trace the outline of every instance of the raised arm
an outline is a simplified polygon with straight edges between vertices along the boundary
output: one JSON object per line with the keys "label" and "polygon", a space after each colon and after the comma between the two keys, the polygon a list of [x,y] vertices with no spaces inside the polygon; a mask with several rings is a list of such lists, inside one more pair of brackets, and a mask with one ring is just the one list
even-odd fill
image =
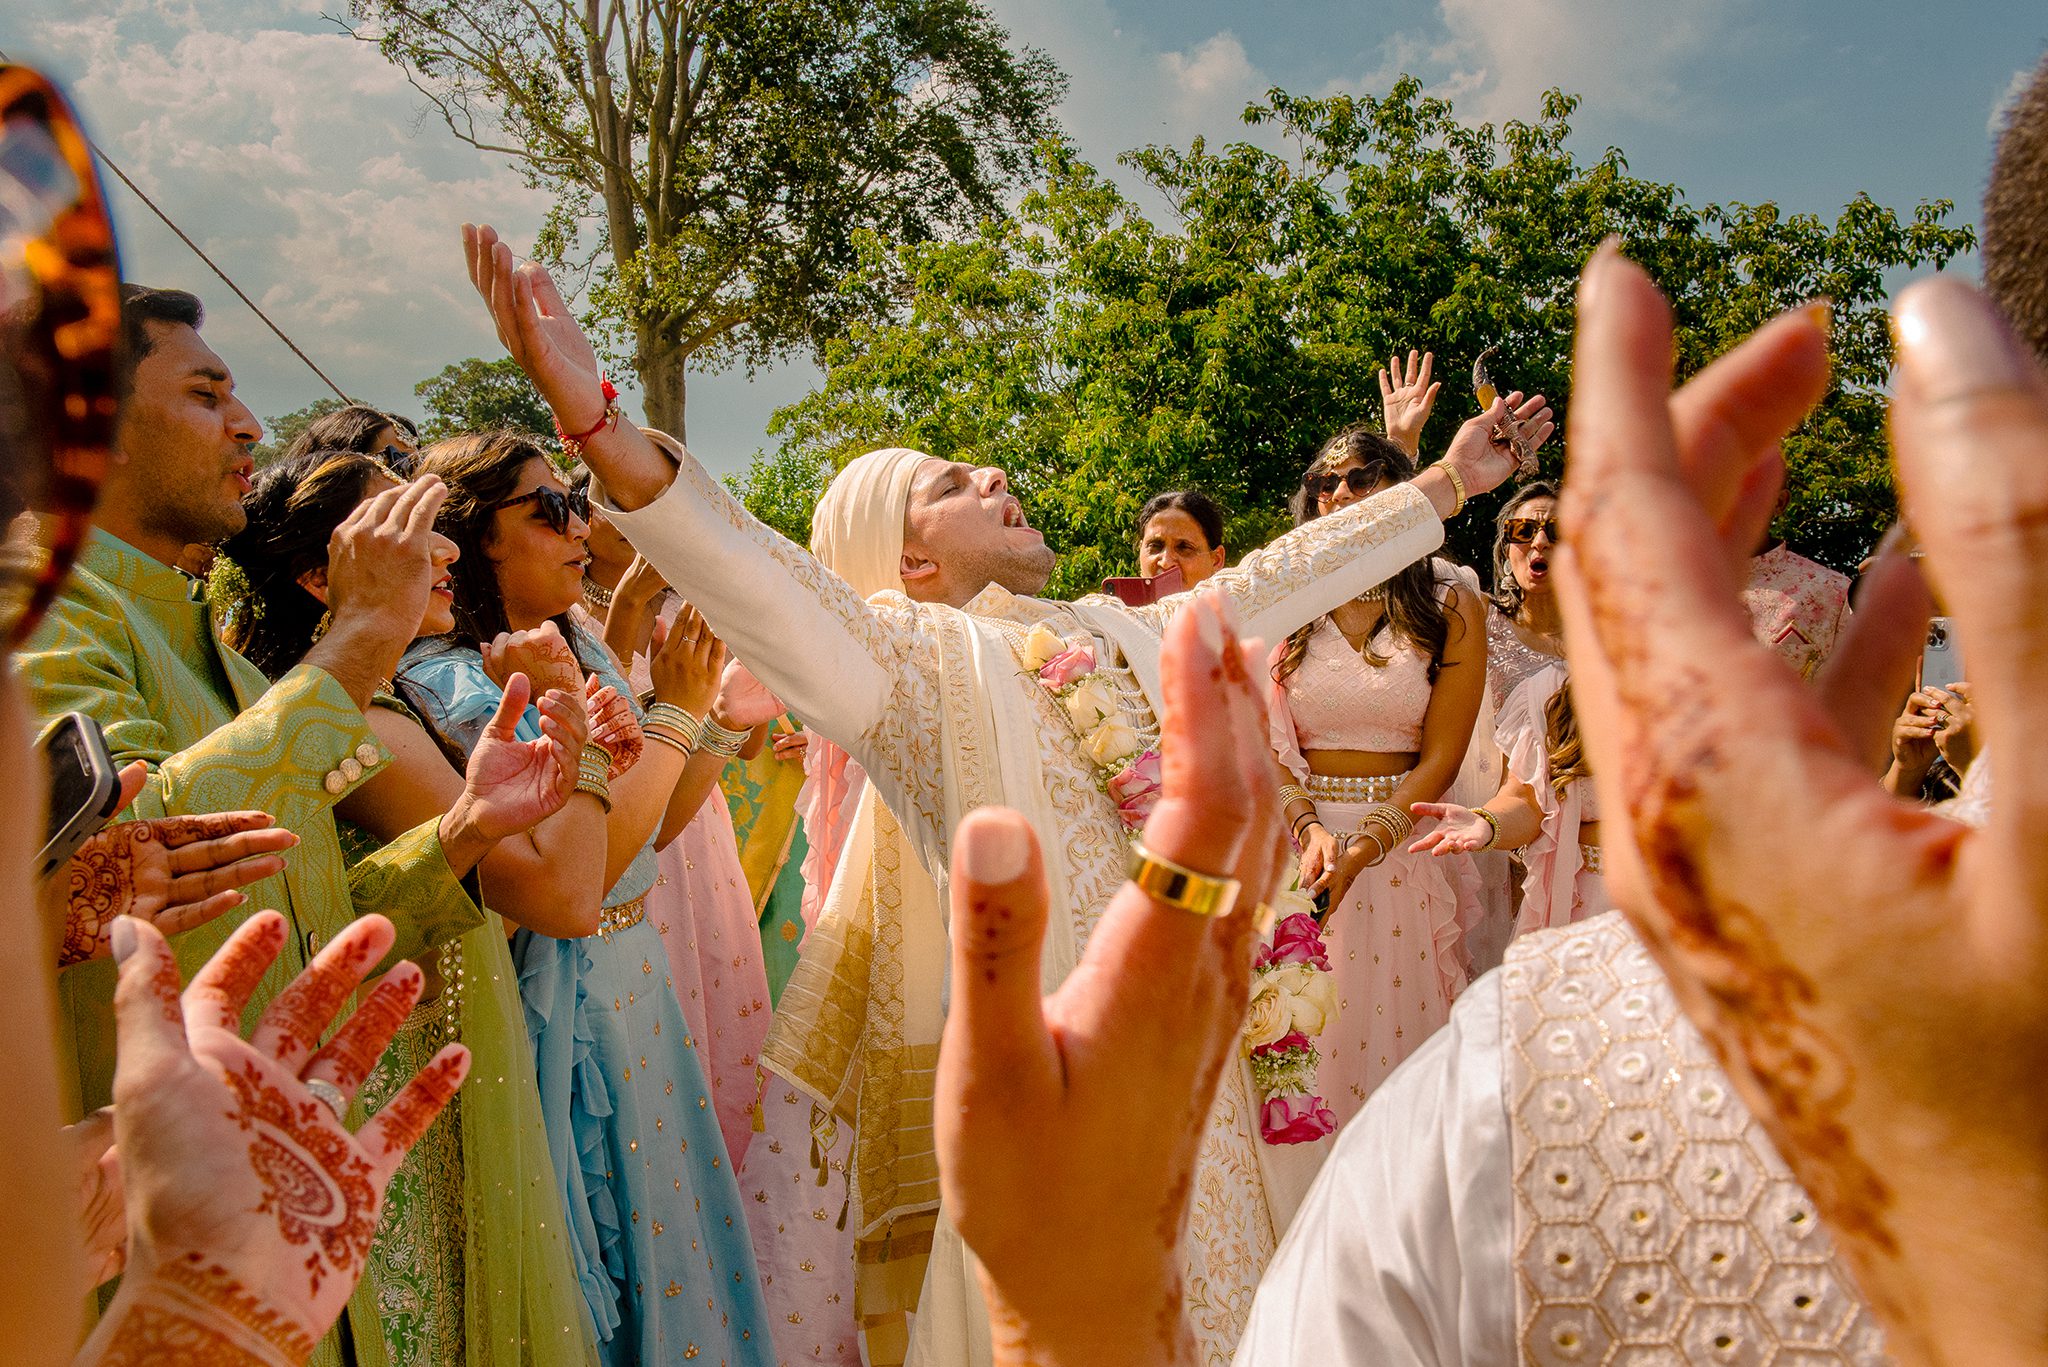
{"label": "raised arm", "polygon": [[[1512,412],[1533,443],[1540,445],[1554,429],[1544,398],[1511,394],[1463,425],[1442,460],[1424,469],[1415,479],[1298,528],[1204,582],[1197,591],[1228,596],[1248,636],[1275,642],[1438,548],[1443,543],[1443,523],[1461,504],[1457,486],[1461,482],[1468,499],[1499,486],[1515,468],[1516,458],[1507,446],[1494,443],[1490,435]],[[1160,629],[1193,595],[1184,593],[1135,612],[1156,616]]]}

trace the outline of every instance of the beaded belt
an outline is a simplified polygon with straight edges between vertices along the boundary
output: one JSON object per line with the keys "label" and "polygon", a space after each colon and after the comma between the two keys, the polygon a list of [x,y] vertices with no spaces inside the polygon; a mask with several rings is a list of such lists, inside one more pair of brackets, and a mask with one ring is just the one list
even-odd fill
{"label": "beaded belt", "polygon": [[627,902],[602,908],[597,935],[608,942],[612,936],[644,921],[646,895],[642,895]]}
{"label": "beaded belt", "polygon": [[1603,873],[1602,846],[1582,843],[1580,847],[1582,867],[1585,871],[1597,875]]}
{"label": "beaded belt", "polygon": [[1368,804],[1388,802],[1407,774],[1371,777],[1339,777],[1310,774],[1303,781],[1303,788],[1313,800]]}

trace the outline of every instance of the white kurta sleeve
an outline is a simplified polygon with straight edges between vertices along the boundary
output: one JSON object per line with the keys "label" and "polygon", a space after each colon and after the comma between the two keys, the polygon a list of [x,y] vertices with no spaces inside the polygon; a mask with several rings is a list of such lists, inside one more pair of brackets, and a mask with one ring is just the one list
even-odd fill
{"label": "white kurta sleeve", "polygon": [[912,602],[896,593],[865,600],[813,556],[751,515],[679,442],[651,429],[647,434],[679,463],[676,478],[658,499],[635,511],[601,510],[675,590],[698,610],[727,646],[806,725],[842,747],[860,764],[903,820],[915,813],[936,822],[941,811],[937,746],[937,644]]}
{"label": "white kurta sleeve", "polygon": [[1158,604],[1132,610],[1158,630],[1197,592],[1228,595],[1239,619],[1241,636],[1274,643],[1436,550],[1444,541],[1443,526],[1427,496],[1409,484],[1402,484],[1294,529],[1188,592],[1171,596]]}
{"label": "white kurta sleeve", "polygon": [[1238,1367],[1361,1367],[1403,1363],[1424,1367],[1510,1367],[1515,1361],[1515,1280],[1510,1261],[1513,1213],[1508,1122],[1502,1091],[1500,974],[1492,971],[1459,996],[1448,1023],[1397,1069],[1343,1132],[1265,1275],[1235,1360]]}

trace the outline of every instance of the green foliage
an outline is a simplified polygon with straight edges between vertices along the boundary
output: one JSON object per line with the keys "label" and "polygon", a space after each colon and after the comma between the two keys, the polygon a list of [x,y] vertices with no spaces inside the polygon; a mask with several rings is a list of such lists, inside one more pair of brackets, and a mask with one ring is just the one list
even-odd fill
{"label": "green foliage", "polygon": [[636,368],[650,421],[682,434],[685,364],[759,363],[834,335],[861,298],[841,289],[861,229],[906,244],[969,228],[1030,172],[1032,148],[1049,130],[1065,81],[1043,52],[1017,51],[978,0],[463,0],[350,0],[357,33],[403,69],[462,141],[515,158],[531,183],[556,196],[536,254],[583,276],[592,308],[586,322],[613,360]]}
{"label": "green foliage", "polygon": [[419,433],[424,443],[468,433],[502,429],[546,435],[554,430],[551,412],[514,361],[507,357],[491,361],[473,357],[446,367],[436,375],[415,385],[414,392],[423,402],[426,414]]}
{"label": "green foliage", "polygon": [[[1673,299],[1680,376],[1691,374],[1778,311],[1824,295],[1835,304],[1836,385],[1786,450],[1798,489],[1787,522],[1796,547],[1830,564],[1851,568],[1894,515],[1881,410],[1891,348],[1883,310],[1888,272],[1943,264],[1975,245],[1971,228],[1949,224],[1950,202],[1921,203],[1907,220],[1860,194],[1831,223],[1764,204],[1690,206],[1678,187],[1634,178],[1617,148],[1583,163],[1565,146],[1575,99],[1551,92],[1537,121],[1469,127],[1407,77],[1385,96],[1303,99],[1275,90],[1246,120],[1279,127],[1294,150],[1284,157],[1244,144],[1142,149],[1125,157],[1171,204],[1171,221],[1156,225],[1063,143],[1045,149],[1046,176],[1011,219],[989,220],[969,242],[883,244],[870,236],[848,294],[894,302],[823,348],[829,374],[820,391],[781,411],[770,428],[783,442],[741,485],[750,506],[782,527],[805,527],[819,472],[876,446],[902,444],[1005,468],[1036,524],[1064,554],[1053,591],[1073,594],[1132,567],[1135,513],[1152,492],[1194,484],[1234,510],[1226,535],[1238,551],[1260,545],[1287,525],[1283,506],[1319,442],[1350,422],[1379,415],[1376,370],[1395,349],[1432,348],[1445,387],[1422,442],[1428,460],[1475,409],[1467,378],[1478,351],[1496,345],[1495,378],[1567,405],[1577,272],[1602,238],[1616,234]],[[1455,524],[1452,551],[1484,566],[1495,496]],[[1545,473],[1562,469],[1562,439],[1545,450]]]}
{"label": "green foliage", "polygon": [[326,396],[315,400],[303,408],[264,420],[265,440],[252,447],[258,469],[264,468],[278,459],[296,438],[317,419],[347,406],[340,398]]}

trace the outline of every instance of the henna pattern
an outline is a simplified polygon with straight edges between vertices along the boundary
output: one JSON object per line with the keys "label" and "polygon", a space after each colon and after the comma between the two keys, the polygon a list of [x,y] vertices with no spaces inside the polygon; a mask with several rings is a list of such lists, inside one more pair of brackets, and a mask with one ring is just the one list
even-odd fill
{"label": "henna pattern", "polygon": [[347,1277],[357,1274],[365,1262],[375,1232],[379,1197],[370,1163],[358,1154],[322,1103],[311,1100],[295,1103],[281,1090],[267,1082],[257,1064],[248,1061],[225,1077],[239,1104],[228,1116],[253,1136],[248,1155],[264,1191],[258,1212],[273,1214],[284,1239],[295,1246],[315,1243],[304,1264],[315,1295],[329,1271]]}
{"label": "henna pattern", "polygon": [[248,1350],[221,1328],[205,1323],[180,1308],[141,1302],[129,1308],[113,1331],[105,1352],[99,1359],[100,1367],[271,1367],[271,1360]]}
{"label": "henna pattern", "polygon": [[107,954],[112,921],[137,903],[137,849],[156,839],[149,822],[124,822],[108,827],[93,836],[69,861],[67,910],[59,966],[67,966]]}
{"label": "henna pattern", "polygon": [[466,1072],[467,1060],[459,1053],[452,1057],[441,1057],[431,1062],[379,1112],[378,1119],[383,1123],[383,1152],[386,1156],[405,1153],[422,1138],[440,1112],[455,1095]]}
{"label": "henna pattern", "polygon": [[644,748],[643,733],[627,699],[608,687],[592,698],[593,709],[590,719],[590,743],[601,746],[614,756],[608,779],[615,781],[636,763]]}
{"label": "henna pattern", "polygon": [[293,1361],[305,1361],[314,1350],[316,1339],[304,1327],[266,1306],[222,1268],[195,1251],[158,1270],[157,1279],[178,1288],[201,1303],[218,1309]]}
{"label": "henna pattern", "polygon": [[314,1060],[329,1064],[333,1083],[347,1093],[353,1093],[370,1074],[410,1011],[414,984],[423,981],[423,975],[415,968],[408,976],[393,970]]}
{"label": "henna pattern", "polygon": [[338,952],[331,947],[276,997],[264,1014],[265,1024],[273,1024],[279,1033],[276,1051],[281,1061],[313,1052],[320,1036],[364,976],[373,959],[367,937],[347,941]]}

